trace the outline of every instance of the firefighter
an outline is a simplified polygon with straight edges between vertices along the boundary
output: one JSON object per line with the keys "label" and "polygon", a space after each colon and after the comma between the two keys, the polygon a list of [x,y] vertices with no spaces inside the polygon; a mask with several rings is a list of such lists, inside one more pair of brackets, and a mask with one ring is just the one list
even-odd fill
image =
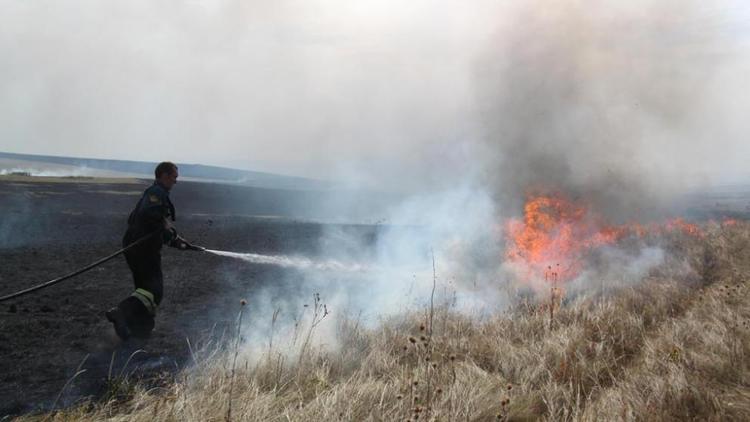
{"label": "firefighter", "polygon": [[128,218],[128,227],[123,239],[123,246],[129,245],[145,236],[151,236],[144,241],[125,252],[126,261],[133,275],[135,291],[116,306],[105,313],[107,319],[113,323],[116,334],[123,340],[133,337],[147,338],[153,329],[156,311],[163,298],[163,279],[161,267],[161,250],[163,243],[182,250],[195,248],[178,235],[172,224],[175,220],[175,209],[169,197],[169,192],[177,182],[178,168],[173,162],[161,162],[155,169],[155,180],[152,186],[146,189]]}

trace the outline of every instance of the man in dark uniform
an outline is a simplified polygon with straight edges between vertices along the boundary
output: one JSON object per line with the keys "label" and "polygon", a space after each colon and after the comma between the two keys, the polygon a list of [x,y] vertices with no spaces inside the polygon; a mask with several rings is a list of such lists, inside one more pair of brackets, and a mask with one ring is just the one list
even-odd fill
{"label": "man in dark uniform", "polygon": [[171,222],[175,221],[175,209],[169,197],[169,191],[177,183],[178,169],[174,163],[162,162],[155,168],[155,182],[143,194],[128,219],[128,228],[123,239],[123,246],[127,246],[147,236],[145,240],[125,252],[126,261],[133,275],[135,291],[115,307],[105,313],[108,320],[113,323],[116,333],[122,340],[126,340],[131,336],[147,339],[153,329],[156,310],[162,299],[163,291],[163,280],[161,268],[161,248],[164,243],[183,250],[200,249],[192,246],[178,235]]}

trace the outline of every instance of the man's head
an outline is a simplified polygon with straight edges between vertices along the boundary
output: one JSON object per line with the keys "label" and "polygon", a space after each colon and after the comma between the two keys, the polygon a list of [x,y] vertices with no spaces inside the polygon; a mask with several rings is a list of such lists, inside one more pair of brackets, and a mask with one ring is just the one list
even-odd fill
{"label": "man's head", "polygon": [[166,189],[169,190],[177,183],[178,173],[178,167],[174,163],[170,162],[160,162],[155,169],[155,177],[156,181]]}

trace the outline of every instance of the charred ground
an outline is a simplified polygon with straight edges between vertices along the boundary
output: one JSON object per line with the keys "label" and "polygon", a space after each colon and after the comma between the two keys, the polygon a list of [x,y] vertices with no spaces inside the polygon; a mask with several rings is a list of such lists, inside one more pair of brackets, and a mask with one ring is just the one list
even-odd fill
{"label": "charred ground", "polygon": [[[83,370],[60,396],[57,406],[70,404],[84,397],[104,394],[108,390],[107,380],[110,372],[131,371],[155,384],[169,378],[189,363],[188,340],[194,345],[220,337],[236,315],[237,299],[263,283],[289,283],[291,271],[265,265],[255,265],[210,255],[182,252],[166,247],[162,254],[165,283],[165,299],[160,309],[155,334],[147,344],[121,344],[102,315],[103,311],[115,304],[132,290],[131,275],[122,257],[118,258],[66,282],[0,305],[0,417],[50,408],[66,384],[79,369]],[[119,249],[127,215],[149,182],[144,180],[59,179],[27,177],[0,178],[0,294],[6,294],[49,280],[86,265]],[[319,240],[324,226],[295,217],[314,218],[311,208],[299,205],[321,195],[313,192],[274,190],[205,183],[181,182],[172,193],[178,216],[177,226],[187,239],[213,248],[269,254],[298,254],[313,256],[319,253]],[[372,240],[377,232],[374,226],[338,225],[340,229],[362,238],[365,243]],[[138,354],[124,367],[130,355],[139,348],[146,351]]]}

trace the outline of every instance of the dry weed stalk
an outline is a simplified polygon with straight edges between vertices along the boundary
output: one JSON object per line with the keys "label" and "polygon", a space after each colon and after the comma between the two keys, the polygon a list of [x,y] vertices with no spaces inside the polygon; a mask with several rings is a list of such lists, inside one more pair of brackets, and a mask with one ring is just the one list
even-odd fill
{"label": "dry weed stalk", "polygon": [[233,390],[236,371],[236,363],[239,352],[239,346],[241,339],[241,332],[242,320],[244,308],[247,302],[244,298],[240,302],[241,306],[237,321],[237,328],[234,346],[234,353],[231,370],[229,390],[228,393],[228,403],[225,421],[230,422],[232,419],[232,410]]}
{"label": "dry weed stalk", "polygon": [[[315,329],[329,314],[329,311],[326,304],[322,303],[320,298],[320,294],[316,292],[313,295],[313,303],[311,320],[299,353],[298,366],[301,368],[303,360],[306,354]],[[308,305],[303,305],[307,308]]]}

